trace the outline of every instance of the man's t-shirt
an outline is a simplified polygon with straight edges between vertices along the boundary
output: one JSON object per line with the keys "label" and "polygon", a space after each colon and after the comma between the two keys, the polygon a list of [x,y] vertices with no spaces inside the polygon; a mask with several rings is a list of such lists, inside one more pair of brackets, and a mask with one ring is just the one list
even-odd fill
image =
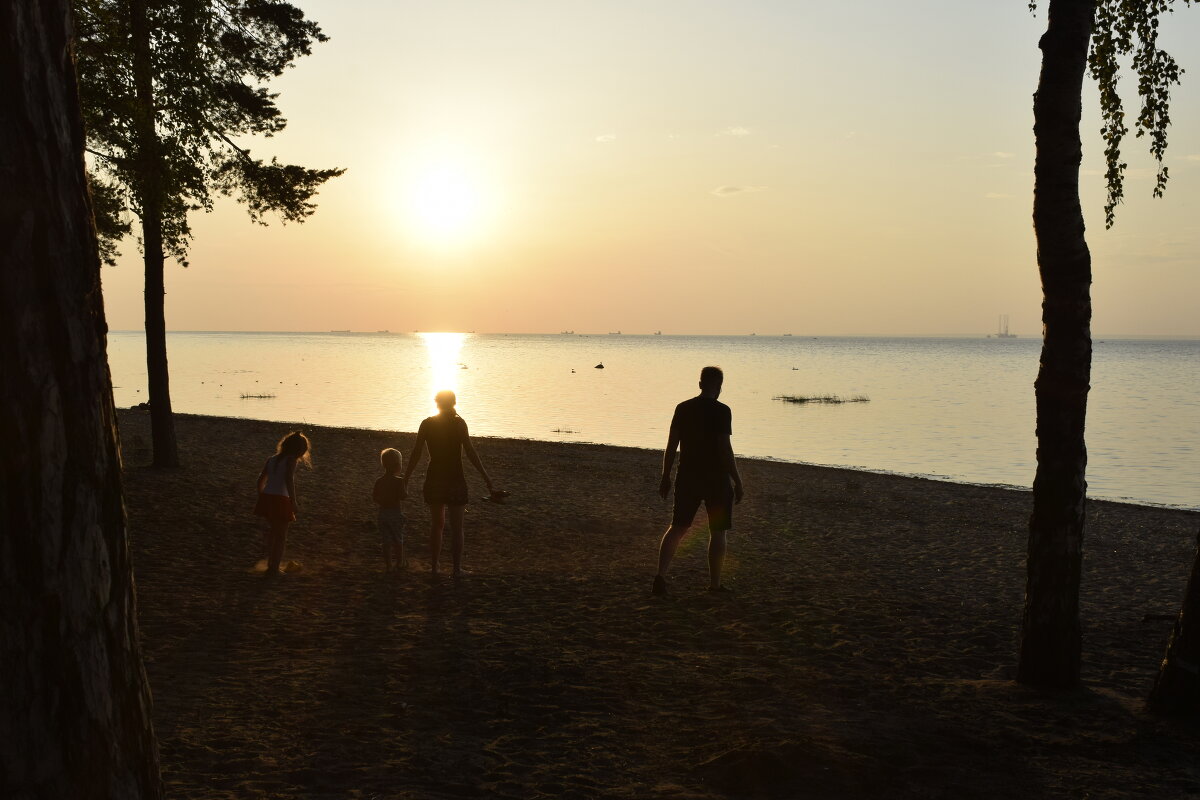
{"label": "man's t-shirt", "polygon": [[723,479],[728,482],[728,472],[723,455],[723,442],[725,436],[731,435],[731,411],[729,407],[715,399],[698,396],[677,405],[670,429],[680,442],[679,482],[709,484]]}

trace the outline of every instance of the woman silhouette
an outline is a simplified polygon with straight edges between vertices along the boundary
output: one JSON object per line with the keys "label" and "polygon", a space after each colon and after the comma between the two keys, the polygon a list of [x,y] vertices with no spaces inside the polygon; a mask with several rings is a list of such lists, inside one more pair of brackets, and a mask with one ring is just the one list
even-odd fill
{"label": "woman silhouette", "polygon": [[423,489],[423,499],[430,509],[431,517],[430,549],[432,574],[439,575],[439,560],[444,528],[448,516],[451,537],[453,576],[458,577],[464,574],[462,563],[464,544],[463,520],[468,493],[461,457],[463,452],[482,476],[492,496],[498,495],[482,462],[470,441],[467,424],[455,411],[456,399],[454,392],[446,390],[438,393],[435,400],[439,413],[422,421],[404,473],[405,484],[428,448],[430,460]]}

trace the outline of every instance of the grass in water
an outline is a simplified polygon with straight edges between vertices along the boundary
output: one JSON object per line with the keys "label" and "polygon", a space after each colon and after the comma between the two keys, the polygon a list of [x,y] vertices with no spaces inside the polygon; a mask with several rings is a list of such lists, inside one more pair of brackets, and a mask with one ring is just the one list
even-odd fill
{"label": "grass in water", "polygon": [[241,395],[241,399],[271,399],[275,398],[275,394],[251,394],[243,393]]}
{"label": "grass in water", "polygon": [[819,404],[838,404],[864,402],[869,402],[870,398],[865,395],[842,396],[836,395],[780,395],[773,399],[798,404],[814,403]]}

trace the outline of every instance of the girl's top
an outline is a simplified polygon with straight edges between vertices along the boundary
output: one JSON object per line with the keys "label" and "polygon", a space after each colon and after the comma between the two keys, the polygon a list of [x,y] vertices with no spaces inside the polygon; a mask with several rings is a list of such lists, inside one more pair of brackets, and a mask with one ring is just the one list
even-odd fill
{"label": "girl's top", "polygon": [[282,496],[286,497],[290,496],[287,487],[287,478],[291,459],[281,455],[276,455],[268,458],[264,470],[268,476],[262,494]]}

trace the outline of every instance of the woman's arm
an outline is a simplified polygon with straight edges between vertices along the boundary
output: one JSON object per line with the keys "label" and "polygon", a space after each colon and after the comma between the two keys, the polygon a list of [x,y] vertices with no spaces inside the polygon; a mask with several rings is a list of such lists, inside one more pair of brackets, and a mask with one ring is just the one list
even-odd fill
{"label": "woman's arm", "polygon": [[264,490],[268,476],[268,471],[267,464],[269,464],[269,459],[265,464],[257,480],[257,490],[260,494]]}
{"label": "woman's arm", "polygon": [[407,461],[403,477],[402,478],[406,488],[409,479],[419,462],[423,456],[425,447],[425,439],[424,422],[418,431],[415,443]]}
{"label": "woman's arm", "polygon": [[469,438],[469,433],[465,421],[462,421],[462,439],[463,447],[468,459],[479,472],[483,478],[485,482],[489,492],[494,491],[492,482],[481,460]]}

